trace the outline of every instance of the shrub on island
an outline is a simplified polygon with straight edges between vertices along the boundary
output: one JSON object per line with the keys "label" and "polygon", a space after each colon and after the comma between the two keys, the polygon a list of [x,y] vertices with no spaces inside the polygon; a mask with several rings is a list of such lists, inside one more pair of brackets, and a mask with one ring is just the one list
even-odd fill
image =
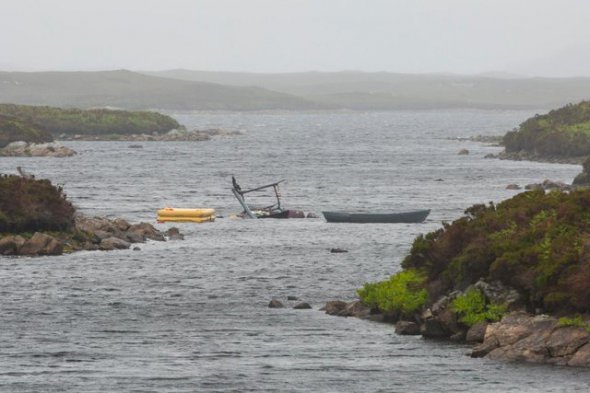
{"label": "shrub on island", "polygon": [[519,128],[506,134],[502,140],[507,154],[523,152],[535,157],[542,158],[577,157],[590,156],[590,101],[583,101],[577,104],[570,104],[542,115],[536,115],[522,123]]}
{"label": "shrub on island", "polygon": [[590,312],[590,190],[578,190],[570,193],[535,191],[522,193],[497,205],[476,205],[468,209],[465,216],[439,230],[415,239],[411,251],[401,265],[406,269],[416,269],[424,272],[427,277],[425,284],[431,299],[436,299],[443,294],[456,290],[464,290],[481,279],[492,282],[496,281],[519,291],[530,310],[540,309],[555,313],[564,312]]}
{"label": "shrub on island", "polygon": [[0,232],[14,233],[40,231],[67,231],[73,227],[75,210],[71,203],[67,201],[61,187],[56,187],[48,180],[39,180],[12,175],[2,175],[0,179]]}
{"label": "shrub on island", "polygon": [[130,111],[106,109],[91,109],[87,110],[72,108],[60,108],[44,106],[35,106],[8,104],[0,104],[0,115],[11,117],[27,124],[33,125],[37,128],[56,137],[62,135],[71,136],[78,135],[111,137],[115,135],[149,134],[156,133],[165,133],[173,129],[183,128],[178,122],[169,116],[155,112],[145,111]]}

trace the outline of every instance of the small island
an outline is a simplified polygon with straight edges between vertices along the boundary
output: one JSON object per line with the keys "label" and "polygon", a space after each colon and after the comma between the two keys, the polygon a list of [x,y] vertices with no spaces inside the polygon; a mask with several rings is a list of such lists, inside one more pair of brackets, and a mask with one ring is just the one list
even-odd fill
{"label": "small island", "polygon": [[582,163],[590,154],[590,101],[583,101],[576,104],[570,104],[542,115],[537,115],[524,121],[519,128],[509,132],[502,138],[505,151],[501,153],[500,158],[523,160],[574,163]]}
{"label": "small island", "polygon": [[136,142],[153,141],[206,141],[214,137],[233,136],[243,134],[238,130],[211,129],[201,130],[188,130],[171,117],[160,113],[148,111],[133,111],[106,109],[83,109],[7,104],[0,104],[0,156],[39,156],[68,157],[77,153],[55,141],[132,141]]}
{"label": "small island", "polygon": [[465,216],[438,230],[415,238],[409,255],[402,262],[402,270],[385,281],[365,284],[358,292],[360,300],[350,303],[335,301],[327,303],[325,310],[329,314],[367,318],[396,324],[396,332],[403,334],[419,334],[428,338],[441,338],[476,344],[471,356],[506,360],[590,367],[590,190],[578,190],[570,192],[536,190],[522,193],[497,205],[476,205],[466,210]]}
{"label": "small island", "polygon": [[0,255],[24,255],[28,256],[53,255],[83,250],[102,250],[129,249],[132,243],[142,243],[148,240],[165,241],[167,236],[171,239],[183,239],[177,228],[172,228],[165,234],[157,230],[149,223],[130,224],[124,219],[111,220],[98,217],[91,218],[81,215],[67,199],[61,187],[55,186],[48,180],[38,180],[30,176],[0,175]]}

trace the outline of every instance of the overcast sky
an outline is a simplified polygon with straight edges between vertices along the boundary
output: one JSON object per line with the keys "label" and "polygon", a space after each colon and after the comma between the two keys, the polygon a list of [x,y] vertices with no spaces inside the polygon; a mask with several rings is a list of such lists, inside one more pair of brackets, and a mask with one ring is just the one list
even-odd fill
{"label": "overcast sky", "polygon": [[0,70],[88,70],[111,69],[154,70],[181,68],[200,70],[272,72],[360,70],[422,73],[433,72],[474,73],[501,71],[531,75],[590,76],[590,0],[198,0],[0,0]]}

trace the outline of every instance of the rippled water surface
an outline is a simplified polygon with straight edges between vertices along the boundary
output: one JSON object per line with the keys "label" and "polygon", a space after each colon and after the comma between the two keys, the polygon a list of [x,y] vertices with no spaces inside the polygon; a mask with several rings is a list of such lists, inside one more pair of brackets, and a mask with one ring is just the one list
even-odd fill
{"label": "rippled water surface", "polygon": [[[329,299],[354,299],[355,289],[368,280],[383,279],[397,270],[414,237],[455,219],[471,204],[503,200],[517,192],[504,189],[508,183],[528,184],[548,178],[568,182],[581,170],[576,166],[484,159],[485,154],[498,152],[500,148],[479,143],[451,140],[455,137],[501,134],[517,125],[533,113],[498,111],[411,111],[386,113],[242,114],[174,114],[187,127],[241,129],[244,135],[194,143],[143,142],[141,149],[132,149],[127,142],[66,142],[80,154],[72,158],[0,158],[0,171],[14,173],[17,166],[63,185],[69,197],[83,213],[154,222],[156,209],[163,207],[215,207],[222,218],[204,225],[179,224],[187,240],[141,244],[141,251],[83,252],[57,257],[0,259],[0,391],[73,392],[174,392],[223,391],[404,392],[589,391],[590,373],[586,370],[501,363],[466,357],[469,347],[394,334],[392,326],[328,316],[317,310]],[[282,190],[286,206],[316,212],[341,209],[394,210],[429,208],[433,211],[424,224],[328,224],[322,219],[290,220],[235,220],[228,217],[240,210],[230,191],[232,173],[245,189],[287,178]],[[270,298],[285,299],[290,295],[313,304],[314,310],[267,309]],[[332,247],[346,248],[350,253],[330,254]],[[470,151],[470,155],[456,155],[463,147]]]}

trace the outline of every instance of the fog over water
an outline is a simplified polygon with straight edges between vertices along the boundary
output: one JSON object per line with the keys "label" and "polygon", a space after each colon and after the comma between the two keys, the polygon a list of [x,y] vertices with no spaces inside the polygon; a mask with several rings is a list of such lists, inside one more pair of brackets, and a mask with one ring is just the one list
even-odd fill
{"label": "fog over water", "polygon": [[73,70],[126,69],[155,70],[177,68],[223,71],[276,72],[357,70],[414,73],[448,72],[472,74],[493,71],[546,76],[590,76],[590,25],[586,22],[590,11],[590,2],[583,0],[505,0],[483,1],[461,0],[374,0],[366,1],[344,0],[95,0],[3,0],[0,20],[0,70]]}

